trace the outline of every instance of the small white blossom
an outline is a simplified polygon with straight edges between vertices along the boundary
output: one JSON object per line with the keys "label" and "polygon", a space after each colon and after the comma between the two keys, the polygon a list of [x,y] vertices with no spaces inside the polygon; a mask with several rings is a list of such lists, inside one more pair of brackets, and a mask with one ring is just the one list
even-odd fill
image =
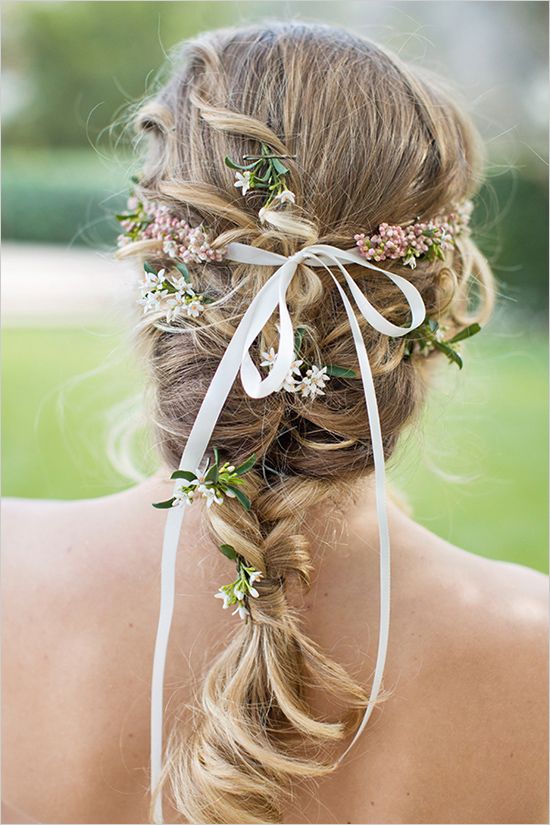
{"label": "small white blossom", "polygon": [[290,203],[295,204],[295,194],[291,191],[286,189],[276,195],[273,202],[286,203]]}
{"label": "small white blossom", "polygon": [[234,186],[242,189],[242,194],[244,195],[248,192],[251,187],[250,179],[251,175],[250,171],[245,171],[244,174],[238,171],[237,171],[235,175],[236,179]]}
{"label": "small white blossom", "polygon": [[163,244],[163,252],[170,257],[174,258],[177,257],[177,246],[174,240],[165,240]]}
{"label": "small white blossom", "polygon": [[320,368],[314,365],[309,369],[307,370],[306,375],[302,380],[300,387],[303,397],[314,397],[318,395],[324,395],[324,388],[330,377],[326,374],[327,368],[325,367]]}
{"label": "small white blossom", "polygon": [[196,482],[185,479],[183,479],[178,482],[174,495],[175,500],[172,506],[177,506],[187,501],[192,502],[195,492]]}
{"label": "small white blossom", "polygon": [[147,292],[138,299],[138,303],[144,307],[143,314],[153,311],[159,310],[161,306],[160,302],[168,293],[165,289],[160,291],[152,292]]}
{"label": "small white blossom", "polygon": [[247,609],[244,605],[245,604],[241,604],[233,611],[232,615],[235,615],[237,612],[242,620],[243,620],[249,615],[249,611]]}
{"label": "small white blossom", "polygon": [[146,272],[144,274],[144,281],[141,286],[142,289],[147,292],[149,291],[156,290],[161,288],[165,279],[165,270],[163,267],[158,273]]}
{"label": "small white blossom", "polygon": [[204,308],[202,302],[196,299],[186,304],[186,310],[188,317],[199,317],[202,312]]}
{"label": "small white blossom", "polygon": [[298,375],[301,375],[300,368],[303,363],[303,360],[299,359],[295,359],[291,364],[289,372],[289,375],[292,375],[294,373]]}
{"label": "small white blossom", "polygon": [[250,595],[254,598],[258,598],[259,597],[259,593],[254,587],[250,586],[248,591]]}
{"label": "small white blossom", "polygon": [[262,360],[260,363],[261,366],[265,366],[272,367],[275,361],[276,355],[275,350],[272,346],[269,351],[265,351],[261,353]]}
{"label": "small white blossom", "polygon": [[298,382],[294,378],[294,377],[289,373],[281,385],[278,391],[284,390],[292,393],[296,392],[299,386]]}
{"label": "small white blossom", "polygon": [[223,496],[217,494],[213,488],[205,486],[204,484],[200,484],[197,489],[207,500],[207,507],[210,508],[213,503],[222,504],[223,502]]}
{"label": "small white blossom", "polygon": [[170,322],[177,317],[181,310],[186,308],[186,297],[185,293],[179,291],[169,296],[167,301],[168,311],[166,315],[167,322]]}
{"label": "small white blossom", "polygon": [[220,588],[220,590],[216,593],[215,594],[215,598],[220,598],[224,600],[223,609],[227,609],[229,605],[230,597],[227,593]]}
{"label": "small white blossom", "polygon": [[185,280],[186,279],[182,276],[172,281],[173,285],[178,292],[182,292],[194,298],[196,294],[195,291],[189,283]]}
{"label": "small white blossom", "polygon": [[249,575],[249,579],[251,586],[255,581],[259,580],[263,577],[261,572],[259,571],[254,571]]}
{"label": "small white blossom", "polygon": [[234,587],[234,591],[233,589],[234,594],[237,599],[237,600],[242,601],[244,598],[245,593],[238,588],[239,587]]}

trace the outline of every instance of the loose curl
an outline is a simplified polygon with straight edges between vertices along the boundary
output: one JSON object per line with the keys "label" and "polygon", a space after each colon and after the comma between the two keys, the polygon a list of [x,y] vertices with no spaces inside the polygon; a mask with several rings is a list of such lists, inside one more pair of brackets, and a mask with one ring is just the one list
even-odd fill
{"label": "loose curl", "polygon": [[[473,196],[481,185],[484,156],[481,140],[467,114],[440,79],[339,27],[291,22],[214,30],[183,44],[170,77],[158,93],[140,108],[135,119],[139,135],[148,135],[139,191],[147,198],[163,203],[194,225],[203,220],[217,246],[237,240],[289,256],[312,242],[351,248],[355,232],[373,232],[380,223],[399,224],[444,213],[450,204]],[[234,464],[257,452],[261,469],[247,475],[247,493],[254,504],[248,513],[231,501],[204,511],[213,540],[230,544],[265,576],[258,586],[261,597],[250,601],[251,620],[239,626],[198,687],[197,708],[189,731],[172,730],[164,780],[170,781],[175,808],[190,822],[279,822],[293,782],[335,770],[334,745],[351,732],[369,693],[306,637],[291,599],[292,586],[308,587],[312,566],[304,525],[312,504],[354,493],[358,481],[373,471],[373,455],[361,381],[332,377],[320,401],[281,391],[261,400],[251,400],[236,381],[211,440]],[[271,273],[269,267],[208,262],[192,272],[195,284],[216,298],[204,318],[188,319],[172,332],[146,318],[139,326],[151,372],[156,422],[163,459],[176,468],[208,384],[247,305]],[[443,321],[451,331],[490,317],[494,295],[491,269],[467,234],[443,262],[420,260],[416,269],[406,273],[422,295],[429,316]],[[347,317],[328,274],[302,264],[287,293],[294,324],[306,328],[301,354],[311,362],[357,368]],[[390,456],[404,427],[419,410],[426,388],[426,359],[405,358],[406,341],[380,335],[360,318],[374,378],[386,457]],[[288,186],[296,195],[296,207],[270,213],[267,226],[257,221],[262,195],[253,191],[243,199],[223,158],[257,153],[260,141],[288,156]],[[389,320],[404,326],[409,316],[402,294],[386,279],[352,264],[349,272]],[[307,698],[312,689],[332,693],[350,712],[334,720],[316,718]],[[153,240],[125,246],[119,254],[170,264]],[[256,355],[275,344],[278,336],[272,319],[255,344]],[[399,262],[385,261],[381,266],[400,272]]]}

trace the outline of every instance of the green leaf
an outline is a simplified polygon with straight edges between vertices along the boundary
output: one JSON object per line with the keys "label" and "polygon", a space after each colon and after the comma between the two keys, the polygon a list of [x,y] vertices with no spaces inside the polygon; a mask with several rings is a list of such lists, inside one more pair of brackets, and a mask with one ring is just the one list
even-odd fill
{"label": "green leaf", "polygon": [[209,482],[215,484],[218,480],[219,470],[218,466],[215,462],[208,470],[205,476],[205,482]]}
{"label": "green leaf", "polygon": [[470,337],[476,334],[481,330],[481,326],[477,323],[474,323],[469,326],[455,335],[455,336],[445,343],[452,344],[457,343]]}
{"label": "green leaf", "polygon": [[456,363],[461,370],[463,366],[463,360],[458,353],[450,346],[445,342],[433,341],[434,347],[445,354],[449,359],[452,362]]}
{"label": "green leaf", "polygon": [[334,377],[351,378],[357,378],[358,376],[355,370],[334,365],[327,365],[326,368],[327,375]]}
{"label": "green leaf", "polygon": [[224,163],[230,168],[235,170],[244,171],[253,169],[257,162],[257,161],[253,162],[249,164],[239,164],[237,163],[227,156],[224,159]]}
{"label": "green leaf", "polygon": [[167,509],[171,508],[174,501],[175,501],[175,496],[170,499],[162,502],[154,503],[153,503],[152,507],[159,509]]}
{"label": "green leaf", "polygon": [[194,481],[197,477],[193,472],[189,471],[181,470],[177,470],[169,477],[172,479],[184,479],[190,481]]}
{"label": "green leaf", "polygon": [[223,555],[229,559],[233,561],[237,561],[237,555],[236,551],[234,547],[228,544],[222,544],[219,548]]}
{"label": "green leaf", "polygon": [[300,326],[296,328],[294,336],[294,351],[295,355],[299,355],[300,351],[306,331],[306,328]]}
{"label": "green leaf", "polygon": [[157,274],[157,270],[152,267],[146,260],[144,263],[144,270],[149,273],[152,274],[156,275]]}
{"label": "green leaf", "polygon": [[190,276],[189,271],[186,265],[182,263],[176,263],[175,266],[176,268],[180,273],[183,277],[186,282],[189,283],[190,281]]}
{"label": "green leaf", "polygon": [[213,447],[212,450],[213,450],[214,460],[215,465],[219,468],[220,464],[219,451],[217,447]]}
{"label": "green leaf", "polygon": [[232,159],[225,155],[224,160],[225,165],[232,169],[239,170],[243,169],[243,166],[234,162]]}
{"label": "green leaf", "polygon": [[134,213],[116,213],[115,215],[116,219],[120,221],[136,218],[138,216]]}
{"label": "green leaf", "polygon": [[240,476],[247,472],[253,467],[256,462],[257,458],[256,454],[254,453],[244,462],[236,468],[235,473]]}
{"label": "green leaf", "polygon": [[130,177],[130,181],[135,184],[138,185],[140,181],[140,179],[138,175],[133,175]]}
{"label": "green leaf", "polygon": [[289,170],[278,158],[272,158],[270,162],[271,162],[276,174],[281,175],[288,174]]}
{"label": "green leaf", "polygon": [[250,510],[251,506],[251,502],[247,496],[237,487],[232,485],[228,485],[228,489],[229,489],[234,493],[236,498],[246,510]]}

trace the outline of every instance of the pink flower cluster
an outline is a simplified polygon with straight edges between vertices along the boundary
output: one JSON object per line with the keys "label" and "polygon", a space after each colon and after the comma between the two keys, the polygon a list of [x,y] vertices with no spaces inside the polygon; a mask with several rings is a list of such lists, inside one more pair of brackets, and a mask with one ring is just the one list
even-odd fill
{"label": "pink flower cluster", "polygon": [[136,240],[157,240],[163,242],[163,253],[186,263],[224,260],[224,250],[211,248],[206,232],[200,226],[192,227],[185,221],[173,216],[168,206],[154,203],[131,196],[128,200],[128,212],[118,216],[123,232],[118,238],[118,246],[124,246]]}
{"label": "pink flower cluster", "polygon": [[368,237],[364,233],[356,234],[354,238],[361,255],[367,259],[377,261],[403,259],[403,264],[415,268],[417,258],[424,255],[430,260],[443,257],[443,252],[453,246],[455,237],[466,229],[473,207],[472,201],[466,200],[457,207],[455,211],[443,216],[439,216],[428,222],[410,224],[404,227],[385,223],[380,224],[377,233]]}

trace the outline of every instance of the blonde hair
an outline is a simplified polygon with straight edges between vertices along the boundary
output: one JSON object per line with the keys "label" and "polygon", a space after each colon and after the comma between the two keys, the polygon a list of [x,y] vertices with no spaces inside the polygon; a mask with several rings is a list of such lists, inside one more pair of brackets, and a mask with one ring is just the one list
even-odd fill
{"label": "blonde hair", "polygon": [[[374,232],[380,223],[400,224],[441,214],[453,203],[474,195],[482,181],[483,147],[469,116],[440,78],[404,63],[382,48],[343,29],[319,24],[280,22],[210,31],[184,43],[168,81],[136,113],[137,134],[149,136],[139,188],[144,197],[164,203],[193,225],[204,221],[216,246],[235,240],[288,255],[315,241],[350,249],[355,232]],[[281,392],[259,400],[249,399],[236,381],[211,440],[234,464],[257,452],[261,468],[247,475],[247,492],[254,505],[247,513],[231,500],[205,511],[214,542],[230,544],[266,577],[258,586],[262,597],[250,600],[251,620],[239,625],[204,677],[190,731],[174,730],[169,743],[165,781],[170,780],[175,808],[190,822],[279,822],[294,780],[325,775],[335,769],[334,745],[350,732],[367,700],[367,691],[302,632],[299,614],[288,601],[291,584],[309,585],[312,563],[303,527],[312,504],[354,493],[358,481],[372,472],[372,453],[361,381],[334,377],[319,400]],[[175,468],[210,380],[246,306],[271,273],[270,268],[224,262],[204,265],[192,273],[197,289],[215,295],[206,317],[190,320],[169,332],[154,320],[141,322],[140,333],[150,365],[160,448],[167,463]],[[407,276],[421,292],[430,317],[442,319],[451,330],[488,318],[493,304],[492,277],[487,263],[468,235],[445,261],[421,261]],[[302,265],[287,294],[294,324],[306,328],[302,351],[311,362],[357,367],[346,315],[327,274]],[[423,359],[405,358],[405,340],[382,336],[360,320],[374,376],[386,457],[390,455],[404,426],[419,409],[426,387]],[[243,199],[223,158],[257,153],[262,141],[275,152],[290,156],[288,186],[296,195],[296,205],[277,213],[264,226],[258,221],[259,195],[253,191]],[[404,324],[409,316],[402,295],[385,279],[353,265],[349,271],[377,308],[395,323]],[[306,700],[310,688],[333,694],[348,711],[335,720],[317,718]],[[160,264],[167,262],[156,241],[141,241],[121,251]],[[277,343],[273,318],[257,341],[257,353]],[[399,270],[394,261],[380,264]]]}

